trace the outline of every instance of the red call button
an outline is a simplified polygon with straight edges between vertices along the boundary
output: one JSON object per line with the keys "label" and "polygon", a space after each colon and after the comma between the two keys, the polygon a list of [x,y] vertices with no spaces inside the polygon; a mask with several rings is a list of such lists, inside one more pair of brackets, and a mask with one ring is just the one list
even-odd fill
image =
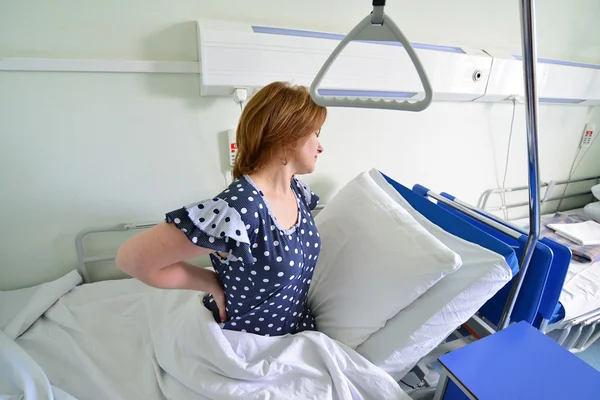
{"label": "red call button", "polygon": [[591,136],[593,133],[593,131],[586,131],[586,133],[584,134]]}
{"label": "red call button", "polygon": [[237,149],[237,147],[236,143],[232,143],[230,144],[231,150],[233,150]]}

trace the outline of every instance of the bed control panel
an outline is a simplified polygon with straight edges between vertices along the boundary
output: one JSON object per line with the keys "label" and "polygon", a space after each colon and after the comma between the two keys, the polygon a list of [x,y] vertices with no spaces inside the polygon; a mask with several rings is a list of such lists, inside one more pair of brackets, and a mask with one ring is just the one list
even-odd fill
{"label": "bed control panel", "polygon": [[234,129],[230,129],[229,131],[228,129],[228,148],[229,160],[229,164],[232,168],[234,166],[235,160],[237,153],[236,134],[236,132]]}
{"label": "bed control panel", "polygon": [[595,132],[595,125],[591,123],[589,123],[585,126],[584,131],[581,140],[580,147],[584,148],[589,147],[592,142],[593,137]]}

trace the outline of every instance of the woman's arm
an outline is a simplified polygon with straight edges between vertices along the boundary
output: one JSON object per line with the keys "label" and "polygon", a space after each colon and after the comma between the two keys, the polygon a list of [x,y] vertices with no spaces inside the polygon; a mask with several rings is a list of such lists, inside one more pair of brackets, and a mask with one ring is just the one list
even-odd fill
{"label": "woman's arm", "polygon": [[221,320],[226,320],[224,291],[216,273],[207,269],[194,266],[184,261],[196,257],[209,254],[212,250],[197,246],[190,242],[185,235],[173,225],[163,222],[135,236],[122,245],[117,254],[115,261],[118,267],[126,273],[150,286],[166,289],[183,289],[196,290],[212,294],[220,312]]}

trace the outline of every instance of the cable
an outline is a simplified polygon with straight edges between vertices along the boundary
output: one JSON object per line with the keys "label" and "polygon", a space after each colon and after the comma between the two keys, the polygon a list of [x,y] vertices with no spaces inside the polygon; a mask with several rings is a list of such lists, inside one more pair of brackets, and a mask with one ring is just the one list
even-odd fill
{"label": "cable", "polygon": [[[576,169],[576,168],[579,164],[576,165],[577,159],[580,153],[581,153],[582,147],[580,146],[572,162],[567,180],[571,179]],[[555,211],[558,212],[562,204],[562,199],[560,199]],[[568,189],[569,183],[565,184],[565,189],[564,189],[562,194],[565,195]]]}
{"label": "cable", "polygon": [[[511,148],[512,139],[514,124],[516,108],[516,98],[512,97],[513,106],[510,130],[509,135],[507,149],[503,179],[501,188],[506,190],[506,181],[509,161]],[[501,200],[503,209],[504,219],[508,221],[508,211],[506,207],[506,197],[505,199],[506,192],[502,192],[501,196]]]}
{"label": "cable", "polygon": [[[569,179],[571,178],[578,165],[581,160],[578,162],[577,161],[582,149],[582,147],[580,146],[572,162],[569,172]],[[585,155],[585,151],[584,154],[582,155]]]}
{"label": "cable", "polygon": [[401,379],[400,382],[412,389],[414,390],[417,388],[413,386],[408,384]]}

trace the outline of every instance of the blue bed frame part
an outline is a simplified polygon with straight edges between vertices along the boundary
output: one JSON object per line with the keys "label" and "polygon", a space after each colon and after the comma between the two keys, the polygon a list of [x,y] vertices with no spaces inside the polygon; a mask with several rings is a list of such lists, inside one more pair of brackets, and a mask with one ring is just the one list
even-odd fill
{"label": "blue bed frame part", "polygon": [[[541,300],[539,314],[533,324],[544,327],[546,323],[553,323],[562,320],[565,316],[565,311],[559,300],[572,258],[572,251],[566,246],[548,238],[544,237],[538,242],[547,246],[553,254],[553,258],[549,267],[547,279]],[[462,201],[447,193],[441,192],[442,196],[463,205],[479,214],[495,221],[525,236],[527,233],[519,228],[512,225],[508,222],[500,219]]]}
{"label": "blue bed frame part", "polygon": [[[481,220],[476,219],[442,202],[435,203],[428,199],[433,193],[424,186],[415,185],[412,190],[404,186],[387,175],[382,173],[387,182],[424,217],[449,233],[493,251],[503,256],[513,273],[513,279],[493,297],[480,308],[479,314],[497,327],[500,322],[505,306],[509,298],[512,286],[520,270],[518,260],[522,259],[527,243],[527,235],[500,220],[494,221],[514,231],[514,235],[509,235],[488,225],[483,221],[493,220],[480,212]],[[571,259],[571,252],[567,247],[547,239],[543,239],[535,245],[528,272],[524,278],[513,309],[509,323],[522,321],[541,327],[543,322],[561,318],[560,313],[556,315],[557,305]],[[437,196],[442,196],[452,202],[457,199],[446,193]]]}
{"label": "blue bed frame part", "polygon": [[423,196],[418,192],[411,190],[380,171],[383,176],[392,187],[418,212],[430,221],[452,235],[456,236],[468,241],[479,245],[503,256],[513,273],[513,277],[517,275],[519,268],[518,258],[514,249],[499,239],[487,233],[474,225],[434,203]]}
{"label": "blue bed frame part", "polygon": [[[522,286],[517,298],[510,322],[517,322],[524,321],[541,328],[546,322],[555,322],[564,316],[564,309],[560,306],[559,299],[571,261],[572,253],[568,247],[543,237],[535,246],[528,272],[524,278]],[[440,207],[444,208],[514,248],[518,258],[522,257],[527,240],[527,236],[504,221],[495,219],[499,223],[520,233],[520,238],[516,240],[455,209],[440,203]],[[502,289],[489,301],[481,309],[482,314],[493,323],[498,323],[501,309],[508,299],[509,293],[509,287],[507,286]],[[425,193],[429,190],[416,184],[415,190],[420,193]],[[441,193],[442,196],[455,202],[455,197],[447,193]],[[478,213],[484,217],[489,218],[481,213]]]}

